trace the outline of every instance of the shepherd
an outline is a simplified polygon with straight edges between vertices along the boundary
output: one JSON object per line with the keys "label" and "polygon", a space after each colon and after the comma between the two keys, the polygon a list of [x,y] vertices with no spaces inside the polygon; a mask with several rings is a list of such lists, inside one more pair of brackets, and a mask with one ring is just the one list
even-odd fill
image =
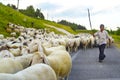
{"label": "shepherd", "polygon": [[105,59],[106,55],[104,53],[105,47],[107,43],[107,39],[109,39],[109,34],[108,33],[104,28],[104,24],[101,24],[100,27],[100,31],[98,31],[92,35],[95,36],[93,37],[98,36],[99,44],[99,62],[101,62]]}

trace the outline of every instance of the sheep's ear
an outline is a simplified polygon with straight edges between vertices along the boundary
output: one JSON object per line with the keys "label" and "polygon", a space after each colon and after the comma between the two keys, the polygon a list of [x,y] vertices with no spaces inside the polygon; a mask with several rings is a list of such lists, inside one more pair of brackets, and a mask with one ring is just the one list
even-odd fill
{"label": "sheep's ear", "polygon": [[38,44],[38,50],[39,52],[43,52],[43,48],[42,48],[41,44]]}
{"label": "sheep's ear", "polygon": [[38,47],[39,55],[43,57],[43,61],[44,63],[49,65],[49,63],[45,55],[44,55],[42,46],[39,44],[38,43]]}
{"label": "sheep's ear", "polygon": [[46,54],[46,50],[44,46],[42,44],[41,46],[44,54],[45,52]]}
{"label": "sheep's ear", "polygon": [[43,61],[44,63],[48,65],[50,65],[45,55],[44,54]]}

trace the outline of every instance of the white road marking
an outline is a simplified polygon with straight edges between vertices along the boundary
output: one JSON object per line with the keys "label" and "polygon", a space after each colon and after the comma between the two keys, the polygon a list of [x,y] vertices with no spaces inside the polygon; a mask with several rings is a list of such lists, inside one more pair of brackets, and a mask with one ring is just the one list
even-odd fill
{"label": "white road marking", "polygon": [[76,52],[74,56],[72,56],[72,61],[75,60],[75,59],[80,52],[80,49],[77,53]]}

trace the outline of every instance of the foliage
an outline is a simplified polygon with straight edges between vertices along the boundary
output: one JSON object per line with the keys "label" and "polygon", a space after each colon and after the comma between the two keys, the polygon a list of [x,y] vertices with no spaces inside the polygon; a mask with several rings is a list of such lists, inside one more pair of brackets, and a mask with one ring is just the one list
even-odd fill
{"label": "foliage", "polygon": [[45,19],[44,15],[40,12],[42,11],[38,9],[36,9],[35,16],[36,18]]}
{"label": "foliage", "polygon": [[[42,14],[41,10],[37,9],[35,10],[33,6],[31,5],[29,6],[25,9],[19,9],[20,12],[30,17],[41,19],[45,19],[43,13]],[[17,7],[13,4],[7,4],[7,6],[12,8],[16,10],[17,10]]]}
{"label": "foliage", "polygon": [[107,30],[109,34],[114,35],[120,35],[120,27],[116,27],[119,28],[115,31],[111,30]]}
{"label": "foliage", "polygon": [[76,30],[77,33],[88,33],[93,34],[98,30],[93,29],[95,30]]}
{"label": "foliage", "polygon": [[20,9],[19,11],[24,14],[30,17],[36,18],[39,19],[44,19],[44,16],[42,12],[40,11],[42,10],[36,9],[36,11],[32,5],[29,6],[25,9]]}
{"label": "foliage", "polygon": [[61,28],[73,34],[74,34],[78,33],[74,31],[71,29],[71,27],[60,24],[46,20],[44,20],[44,23],[46,23],[50,25],[52,25],[56,27]]}
{"label": "foliage", "polygon": [[11,4],[7,4],[7,6],[12,8],[16,10],[17,8],[15,5]]}
{"label": "foliage", "polygon": [[120,48],[120,36],[116,35],[112,35],[112,36],[114,40],[115,45],[119,48]]}
{"label": "foliage", "polygon": [[[68,28],[63,25],[57,24],[57,23],[46,20],[38,19],[29,17],[23,14],[18,11],[15,10],[10,7],[6,6],[1,3],[0,4],[0,34],[4,34],[6,36],[10,36],[10,34],[6,32],[6,28],[5,30],[7,24],[10,22],[18,25],[18,24],[25,27],[33,27],[38,29],[43,28],[41,29],[45,28],[49,28],[43,24],[48,24],[54,26],[65,29],[66,30],[71,33],[75,33],[70,27]],[[63,32],[60,32],[55,29],[50,28],[50,31],[53,31],[58,34],[61,34]]]}
{"label": "foliage", "polygon": [[57,22],[64,25],[69,26],[74,30],[86,30],[86,28],[84,26],[75,24],[76,23],[72,23],[65,20],[60,20],[62,21]]}
{"label": "foliage", "polygon": [[31,17],[35,17],[35,11],[33,7],[34,6],[28,6],[25,12],[26,12],[26,15]]}
{"label": "foliage", "polygon": [[116,32],[116,35],[120,35],[120,28],[119,26]]}

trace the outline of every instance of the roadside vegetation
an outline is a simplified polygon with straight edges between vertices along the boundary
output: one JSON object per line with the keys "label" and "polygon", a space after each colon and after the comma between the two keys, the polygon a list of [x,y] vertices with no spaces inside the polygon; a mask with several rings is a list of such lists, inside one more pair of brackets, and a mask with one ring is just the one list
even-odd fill
{"label": "roadside vegetation", "polygon": [[[8,6],[6,6],[1,3],[0,4],[0,34],[4,34],[6,36],[10,36],[10,34],[5,31],[7,30],[5,30],[7,26],[8,23],[10,22],[14,24],[19,25],[26,27],[31,27],[39,29],[49,28],[48,27],[43,24],[48,24],[52,26],[54,26],[65,29],[66,30],[71,33],[75,34],[76,32],[71,29],[70,26],[68,29],[66,26],[59,24],[58,24],[55,22],[49,21],[47,20],[34,18],[26,15]],[[63,35],[63,33],[56,30],[57,29],[50,28],[49,29],[50,31],[54,31],[55,33],[60,34],[62,33]]]}
{"label": "roadside vegetation", "polygon": [[[87,30],[84,26],[75,24],[76,23],[72,23],[65,20],[61,20],[60,22],[55,22],[47,20],[46,21],[43,13],[42,15],[42,11],[41,13],[40,9],[36,9],[36,11],[32,6],[28,6],[26,9],[18,11],[14,5],[11,5],[9,4],[6,6],[1,3],[0,4],[0,34],[2,34],[6,36],[4,37],[10,36],[10,34],[6,32],[6,28],[8,23],[10,22],[16,24],[16,25],[20,25],[26,27],[32,27],[38,29],[42,29],[46,28],[50,30],[50,31],[54,31],[57,34],[65,34],[61,32],[56,30],[56,29],[50,27],[45,25],[45,24],[53,26],[64,29],[65,30],[72,34],[84,33],[88,33],[92,34],[96,32],[98,30]],[[109,31],[108,29],[109,34],[113,37],[115,41],[114,44],[118,47],[120,48],[120,27],[117,27],[119,28],[115,31],[111,31],[113,30]],[[35,15],[29,14],[27,13],[30,13],[30,11]],[[39,15],[36,15],[37,14]]]}
{"label": "roadside vegetation", "polygon": [[120,35],[112,35],[112,37],[113,37],[115,42],[114,43],[119,49],[120,47]]}

